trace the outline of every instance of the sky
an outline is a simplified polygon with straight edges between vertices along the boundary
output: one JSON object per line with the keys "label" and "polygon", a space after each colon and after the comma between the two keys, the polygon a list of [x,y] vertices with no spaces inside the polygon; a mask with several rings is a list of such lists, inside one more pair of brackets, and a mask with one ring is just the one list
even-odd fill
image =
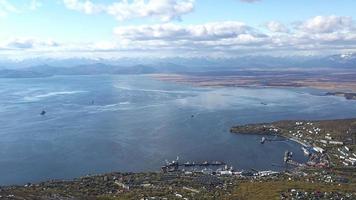
{"label": "sky", "polygon": [[0,0],[0,58],[65,57],[95,57],[99,58],[110,57],[192,57],[196,56],[223,57],[263,54],[278,56],[283,55],[318,55],[356,52],[356,1],[352,0],[99,0]]}

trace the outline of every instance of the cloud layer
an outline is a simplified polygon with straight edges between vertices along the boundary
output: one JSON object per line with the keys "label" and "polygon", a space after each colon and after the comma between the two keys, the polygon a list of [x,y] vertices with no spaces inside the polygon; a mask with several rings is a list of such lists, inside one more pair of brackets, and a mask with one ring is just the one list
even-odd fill
{"label": "cloud layer", "polygon": [[[287,54],[331,51],[356,51],[356,25],[353,17],[332,15],[326,16],[317,16],[301,21],[285,24],[278,21],[265,22],[258,28],[239,21],[223,21],[200,24],[183,24],[178,22],[182,16],[194,10],[194,0],[123,0],[108,4],[102,4],[89,0],[61,0],[66,8],[87,14],[95,14],[104,13],[112,16],[119,21],[140,18],[154,18],[151,23],[143,25],[119,26],[113,28],[114,40],[98,41],[90,43],[67,43],[58,42],[52,39],[20,38],[11,38],[5,41],[0,41],[0,52],[11,52],[15,54],[21,52],[25,54],[32,52],[61,53],[74,54],[80,52],[96,53],[100,52],[111,53],[128,53],[140,55],[146,54],[153,55],[165,55],[169,53],[176,55],[200,56],[219,55],[232,55],[256,53],[267,53],[282,52]],[[19,12],[17,8],[5,0],[0,0],[0,17],[12,12]],[[41,6],[41,1],[35,0],[29,1],[29,9],[36,9]],[[244,2],[256,2],[250,0]]]}
{"label": "cloud layer", "polygon": [[127,0],[119,1],[108,5],[100,4],[96,4],[89,0],[63,0],[64,5],[69,9],[79,11],[87,14],[104,13],[114,16],[117,20],[121,21],[129,19],[140,18],[146,18],[148,17],[157,18],[164,22],[175,20],[180,20],[182,15],[189,13],[194,10],[194,0],[147,0],[149,1],[141,0],[134,0],[131,2]]}
{"label": "cloud layer", "polygon": [[289,32],[289,29],[283,24],[277,21],[271,21],[267,23],[266,22],[266,27],[269,31],[274,32],[286,33]]}
{"label": "cloud layer", "polygon": [[355,26],[353,19],[351,17],[341,16],[337,16],[331,15],[333,16],[317,16],[308,20],[307,20],[301,24],[298,28],[304,32],[320,34],[321,33],[331,33],[339,31],[349,31],[356,27]]}
{"label": "cloud layer", "polygon": [[0,49],[13,50],[36,49],[40,49],[52,47],[59,47],[60,45],[52,40],[48,39],[49,40],[41,40],[34,38],[13,38],[11,39],[10,39],[0,43]]}
{"label": "cloud layer", "polygon": [[16,12],[18,11],[17,8],[8,1],[6,0],[0,0],[0,18],[2,17],[6,17],[5,16],[12,12]]}
{"label": "cloud layer", "polygon": [[32,38],[17,38],[0,43],[0,49],[7,50],[14,50],[37,51],[42,49],[47,51],[80,52],[111,52],[115,53],[126,52],[134,52],[142,54],[148,53],[160,55],[170,52],[174,54],[187,55],[196,55],[201,56],[214,54],[217,55],[232,55],[248,53],[272,53],[277,51],[292,54],[298,52],[311,52],[315,51],[320,52],[333,50],[334,51],[354,51],[356,48],[356,40],[355,23],[352,18],[343,16],[317,16],[301,22],[297,22],[286,25],[276,21],[269,22],[262,28],[253,27],[241,22],[235,21],[228,21],[191,25],[185,25],[174,23],[168,23],[148,25],[128,26],[120,26],[115,28],[113,32],[116,37],[114,41],[105,41],[83,44],[60,44],[51,40],[39,40]]}
{"label": "cloud layer", "polygon": [[265,29],[257,28],[235,21],[228,21],[195,25],[159,24],[151,25],[118,27],[113,30],[116,35],[118,40],[138,49],[142,48],[147,49],[182,49],[196,52],[212,51],[235,52],[248,51],[246,52],[257,51],[319,51],[331,49],[354,49],[356,45],[355,23],[352,18],[340,16],[317,16],[302,22],[289,24],[288,26],[276,21],[266,23]]}
{"label": "cloud layer", "polygon": [[115,28],[114,32],[119,38],[133,40],[154,40],[175,41],[179,40],[192,41],[213,41],[217,40],[233,38],[237,38],[242,35],[258,35],[256,30],[252,27],[248,26],[241,22],[231,21],[224,21],[226,22],[213,23],[209,23],[198,25],[191,25],[185,26],[173,24],[159,24],[153,25],[133,26],[119,27]]}

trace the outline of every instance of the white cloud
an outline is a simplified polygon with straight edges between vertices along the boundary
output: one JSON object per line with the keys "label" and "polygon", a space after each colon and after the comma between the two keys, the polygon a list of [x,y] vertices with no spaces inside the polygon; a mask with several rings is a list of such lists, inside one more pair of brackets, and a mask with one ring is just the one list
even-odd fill
{"label": "white cloud", "polygon": [[31,0],[29,7],[30,10],[35,10],[42,6],[42,2],[39,0]]}
{"label": "white cloud", "polygon": [[118,2],[108,6],[107,11],[110,14],[114,16],[119,20],[131,19],[132,18],[156,17],[163,21],[179,20],[182,15],[189,13],[194,9],[194,0],[151,0],[147,1],[141,0],[135,0],[131,3],[125,0],[125,1]]}
{"label": "white cloud", "polygon": [[275,21],[271,21],[267,23],[266,22],[266,27],[269,31],[274,32],[285,33],[289,32],[289,29],[283,24],[279,22]]}
{"label": "white cloud", "polygon": [[[9,40],[4,43],[0,44],[0,49],[6,50],[10,49],[13,51],[57,53],[60,52],[74,55],[79,53],[88,52],[92,55],[97,54],[126,53],[126,55],[137,55],[148,54],[151,56],[163,56],[167,54],[185,56],[198,56],[235,55],[239,53],[249,54],[258,52],[270,54],[277,52],[281,52],[292,55],[297,52],[317,52],[321,54],[332,50],[339,51],[356,50],[356,33],[353,28],[355,24],[352,18],[344,17],[338,17],[350,19],[351,24],[347,23],[347,26],[338,26],[320,25],[311,33],[310,27],[306,29],[299,27],[314,20],[315,18],[305,20],[298,26],[290,26],[293,24],[287,24],[291,27],[289,31],[284,24],[276,22],[266,24],[268,31],[264,28],[250,26],[244,23],[236,21],[225,21],[191,25],[187,25],[179,23],[170,23],[146,25],[128,26],[119,26],[114,29],[115,40],[87,43],[80,43],[61,44],[48,40],[42,40],[31,38],[20,38]],[[330,19],[327,16],[322,19]]]}
{"label": "white cloud", "polygon": [[[196,25],[179,25],[170,23],[166,24],[118,27],[113,31],[118,37],[118,41],[125,42],[125,45],[132,49],[140,49],[162,51],[162,50],[196,52],[201,52],[218,50],[227,51],[238,48],[253,48],[260,45],[264,45],[269,40],[268,36],[257,30],[240,22],[234,21],[227,21],[223,22],[219,22]],[[124,45],[117,45],[122,47]]]}
{"label": "white cloud", "polygon": [[63,0],[64,5],[69,9],[78,11],[83,12],[86,14],[92,14],[100,12],[104,9],[104,7],[100,5],[97,5],[88,0],[83,0],[85,1],[79,0]]}
{"label": "white cloud", "polygon": [[101,4],[96,4],[89,0],[63,0],[64,5],[69,9],[78,11],[83,12],[87,14],[92,14],[102,12],[104,12],[115,17],[119,21],[136,18],[157,18],[162,21],[180,20],[181,16],[188,13],[192,12],[194,8],[194,0],[134,0],[132,1],[124,0],[107,5]]}
{"label": "white cloud", "polygon": [[0,43],[0,47],[3,49],[8,49],[6,50],[13,49],[24,49],[22,50],[29,49],[34,49],[52,47],[58,47],[59,45],[59,44],[49,39],[45,40],[41,40],[36,38],[12,38]]}
{"label": "white cloud", "polygon": [[329,16],[317,16],[306,21],[297,27],[301,31],[312,33],[328,33],[338,31],[348,30],[352,28],[353,25],[354,27],[354,23],[351,17],[340,16],[336,16],[333,15]]}
{"label": "white cloud", "polygon": [[[237,51],[263,51],[267,52],[280,51],[308,51],[317,50],[319,51],[331,49],[348,49],[356,48],[356,34],[351,28],[354,24],[352,18],[346,17],[337,17],[338,21],[333,17],[321,17],[329,22],[318,23],[314,28],[314,33],[310,35],[311,26],[307,26],[310,28],[305,29],[298,27],[290,30],[284,25],[278,22],[273,21],[266,24],[268,32],[252,27],[240,22],[232,21],[209,23],[197,25],[179,25],[170,23],[166,24],[116,27],[113,32],[118,36],[119,41],[125,41],[126,46],[138,49],[162,50],[166,49],[179,51],[180,50],[196,52],[215,51],[222,51],[227,53]],[[318,21],[315,17],[300,24],[309,24],[313,21]],[[334,23],[342,21],[343,26],[338,25],[341,23]],[[343,22],[343,19],[348,19],[348,22]],[[329,24],[336,24],[334,27]]]}
{"label": "white cloud", "polygon": [[18,12],[18,9],[12,4],[10,2],[6,0],[0,0],[0,17],[4,17],[8,15],[9,13]]}
{"label": "white cloud", "polygon": [[15,1],[1,0],[0,1],[0,18],[2,17],[6,17],[8,14],[13,13],[21,13],[24,11],[31,10],[35,10],[42,6],[42,4],[41,0],[28,0],[16,5],[12,3]]}
{"label": "white cloud", "polygon": [[170,23],[166,24],[146,25],[138,26],[134,26],[118,27],[114,29],[114,32],[119,38],[124,39],[145,41],[146,40],[163,40],[172,41],[183,40],[200,41],[221,40],[219,39],[236,38],[242,35],[246,35],[250,34],[256,36],[258,35],[257,31],[253,28],[248,26],[243,23],[234,21],[224,21],[226,22],[209,23],[198,25],[190,25],[186,26],[173,24]]}

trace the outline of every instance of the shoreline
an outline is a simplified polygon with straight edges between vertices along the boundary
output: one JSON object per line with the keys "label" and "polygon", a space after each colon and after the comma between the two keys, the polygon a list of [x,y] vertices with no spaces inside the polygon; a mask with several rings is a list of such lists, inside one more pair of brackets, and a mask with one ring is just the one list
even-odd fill
{"label": "shoreline", "polygon": [[270,123],[249,124],[231,127],[230,132],[234,134],[258,134],[260,135],[265,134],[281,136],[298,143],[305,147],[309,148],[314,152],[324,154],[329,158],[324,164],[327,166],[333,165],[338,167],[343,166],[356,166],[356,149],[356,118],[351,118],[349,119],[321,120],[292,120],[278,121]]}
{"label": "shoreline", "polygon": [[304,147],[312,146],[309,144],[307,144],[301,141],[296,138],[291,137],[287,139],[295,142],[303,146]]}
{"label": "shoreline", "polygon": [[[149,76],[154,79],[161,81],[172,82],[180,84],[189,84],[198,87],[250,87],[273,88],[308,88],[321,90],[325,90],[324,96],[333,96],[342,97],[348,100],[356,100],[356,82],[348,77],[346,82],[344,77],[340,76],[336,80],[328,74],[321,75],[319,74],[315,74],[311,77],[301,74],[297,76],[292,74],[285,74],[285,77],[281,80],[276,81],[274,75],[269,71],[262,71],[256,75],[256,71],[252,70],[242,70],[243,75],[237,73],[230,75],[199,74],[160,74],[150,74]],[[356,75],[356,74],[352,73],[350,74]]]}
{"label": "shoreline", "polygon": [[[334,145],[323,147],[319,139],[325,136],[339,140],[349,137],[345,130],[351,130],[354,126],[356,132],[356,118],[354,119],[345,119],[317,121],[298,120],[280,121],[269,123],[250,124],[232,127],[230,132],[234,134],[275,135],[303,145],[321,146],[327,150],[328,156],[323,153],[317,153],[319,163],[298,166],[292,170],[288,170],[280,172],[267,171],[245,172],[238,172],[228,169],[224,169],[218,174],[202,171],[193,172],[189,171],[161,172],[125,173],[116,172],[79,177],[71,180],[57,180],[47,181],[36,184],[27,184],[23,186],[0,186],[0,198],[11,199],[48,199],[57,200],[80,199],[98,199],[105,200],[128,199],[144,199],[148,198],[161,199],[217,199],[239,199],[244,198],[242,191],[245,187],[252,188],[257,187],[256,191],[250,197],[262,198],[257,194],[270,195],[277,197],[283,194],[290,194],[296,188],[305,194],[314,191],[322,191],[326,193],[335,195],[336,199],[341,196],[350,199],[356,197],[356,179],[354,175],[355,167],[341,165],[345,161],[332,156],[345,145]],[[355,150],[350,150],[349,154],[356,153]],[[274,185],[275,190],[271,190],[270,185]],[[298,164],[291,160],[290,165]],[[351,148],[356,144],[347,144]],[[335,165],[329,163],[337,163]]]}

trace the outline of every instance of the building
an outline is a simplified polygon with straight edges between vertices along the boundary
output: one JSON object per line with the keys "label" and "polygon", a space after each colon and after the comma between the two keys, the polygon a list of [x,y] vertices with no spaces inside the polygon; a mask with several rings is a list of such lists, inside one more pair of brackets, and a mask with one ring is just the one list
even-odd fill
{"label": "building", "polygon": [[326,151],[322,148],[318,147],[313,147],[313,151],[314,149],[315,151],[320,153],[324,153]]}
{"label": "building", "polygon": [[338,141],[329,141],[329,144],[339,145],[343,145],[345,143]]}

